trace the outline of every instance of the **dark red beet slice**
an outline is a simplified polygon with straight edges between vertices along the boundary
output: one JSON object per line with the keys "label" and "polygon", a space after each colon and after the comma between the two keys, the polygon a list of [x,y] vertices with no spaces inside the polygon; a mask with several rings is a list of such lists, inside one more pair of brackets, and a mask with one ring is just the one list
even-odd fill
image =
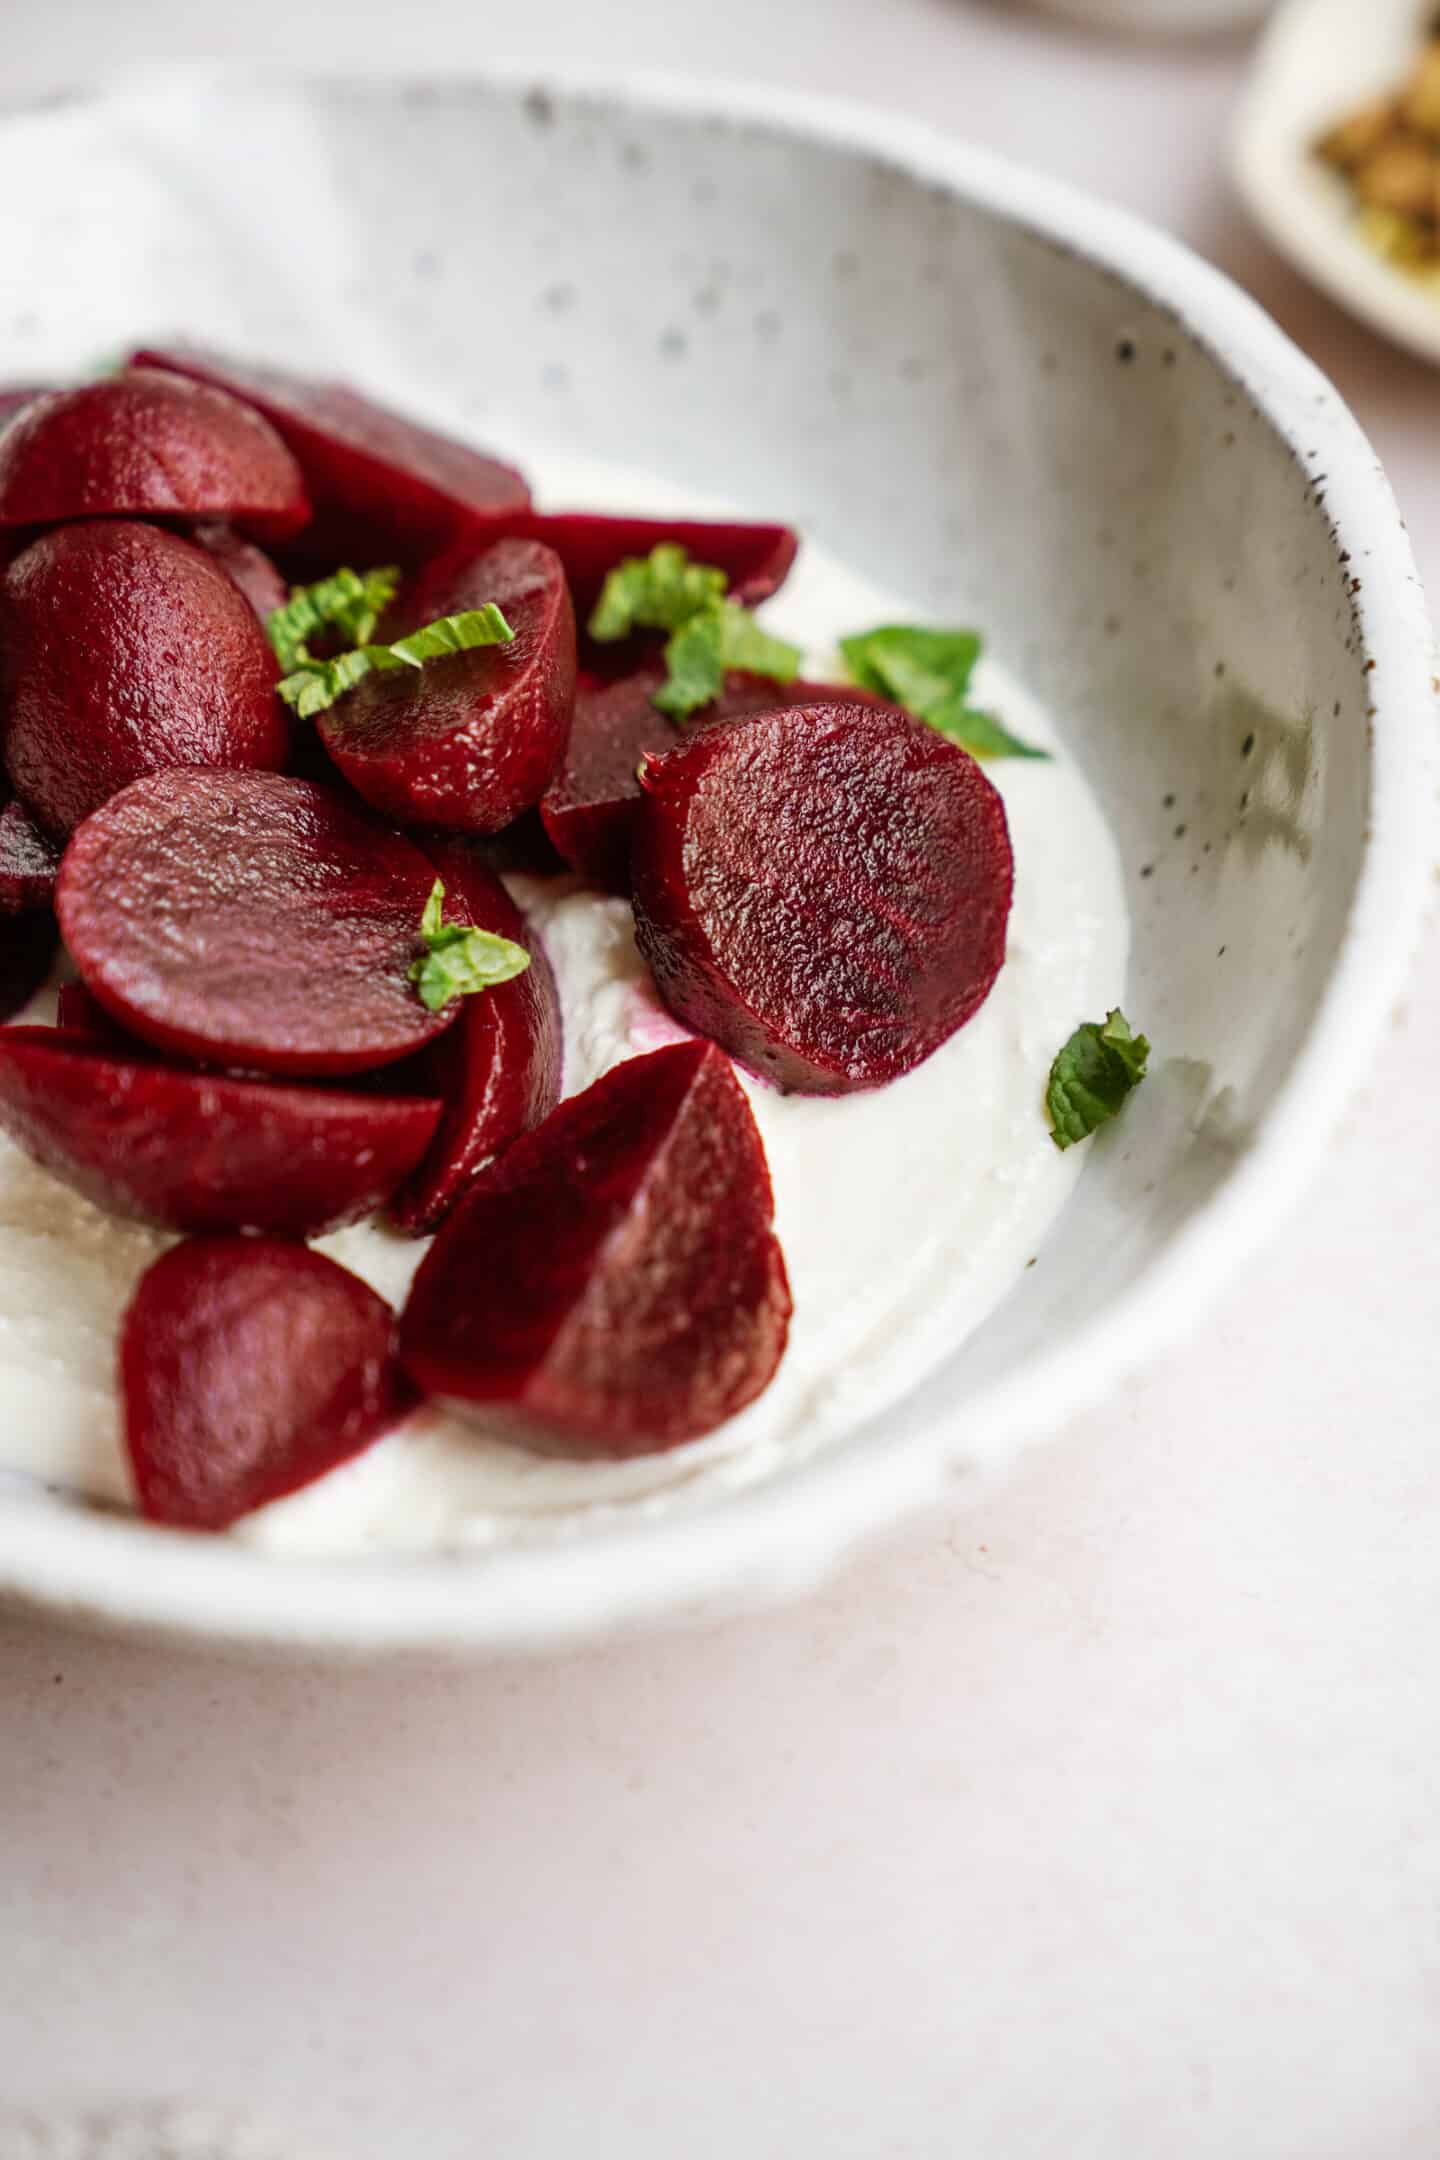
{"label": "dark red beet slice", "polygon": [[157,370],[131,368],[81,388],[53,392],[32,402],[0,438],[0,526],[29,526],[105,516],[228,520],[263,538],[284,539],[308,522],[309,510],[298,464],[272,427],[255,410],[214,388]]}
{"label": "dark red beet slice", "polygon": [[46,910],[37,910],[0,920],[0,1022],[21,1011],[48,977],[57,950],[58,936],[53,916]]}
{"label": "dark red beet slice", "polygon": [[455,1017],[454,1006],[431,1014],[420,1001],[407,972],[420,951],[419,926],[435,873],[420,851],[328,791],[289,777],[191,770],[155,775],[127,789],[86,822],[67,849],[55,895],[63,936],[89,990],[125,1028],[171,1053],[271,1073],[318,1076],[357,1072],[396,1061],[433,1040]]}
{"label": "dark red beet slice", "polygon": [[223,523],[198,526],[191,536],[227,574],[249,601],[263,628],[272,612],[285,604],[289,597],[289,585],[276,566],[264,552]]}
{"label": "dark red beet slice", "polygon": [[255,1231],[297,1238],[314,1237],[376,1212],[421,1159],[435,1129],[441,1105],[431,1097],[403,1097],[256,1082],[161,1064],[144,1051],[69,1028],[0,1028],[0,1126],[24,1152],[107,1212],[176,1231]]}
{"label": "dark red beet slice", "polygon": [[427,850],[446,887],[446,920],[468,922],[522,944],[532,957],[524,975],[464,1000],[459,1020],[425,1055],[426,1084],[445,1103],[440,1125],[427,1157],[394,1200],[391,1211],[398,1225],[419,1235],[436,1227],[485,1163],[548,1117],[560,1099],[563,1061],[562,1016],[554,977],[543,943],[493,873],[461,844]]}
{"label": "dark red beet slice", "polygon": [[253,610],[234,584],[199,547],[149,524],[119,520],[71,524],[42,535],[13,560],[0,583],[5,635],[4,758],[13,788],[42,825],[61,837],[130,781],[175,765],[278,768],[288,757],[289,718],[275,694],[278,668]]}
{"label": "dark red beet slice", "polygon": [[394,1315],[363,1281],[320,1254],[280,1241],[205,1238],[174,1247],[147,1271],[124,1319],[118,1356],[126,1442],[141,1512],[152,1521],[194,1530],[220,1531],[242,1516],[313,1482],[359,1453],[408,1414],[416,1398],[396,1363]]}
{"label": "dark red beet slice", "polygon": [[578,512],[532,513],[512,521],[507,529],[542,542],[559,554],[571,587],[577,619],[583,629],[610,571],[626,558],[647,556],[657,544],[669,542],[685,547],[693,560],[726,571],[731,597],[752,608],[778,591],[788,575],[797,554],[798,538],[793,529],[776,525],[604,515]]}
{"label": "dark red beet slice", "polygon": [[539,800],[564,753],[573,708],[576,665],[574,615],[560,560],[549,550],[527,541],[505,541],[481,553],[456,552],[423,577],[406,600],[406,616],[411,625],[496,602],[515,634],[514,642],[430,661],[423,668],[375,674],[319,717],[320,738],[341,773],[365,799],[401,823],[483,834],[498,832]]}
{"label": "dark red beet slice", "polygon": [[783,1258],[772,1231],[772,1193],[761,1140],[746,1098],[726,1059],[704,1043],[685,1043],[625,1062],[557,1111],[483,1174],[439,1234],[417,1276],[401,1322],[401,1358],[421,1386],[458,1406],[507,1407],[528,1446],[573,1457],[621,1457],[654,1451],[702,1435],[738,1412],[769,1384],[784,1349],[791,1305]]}
{"label": "dark red beet slice", "polygon": [[[666,680],[666,666],[657,658],[627,677],[608,682],[582,677],[565,758],[540,805],[540,815],[557,853],[592,884],[615,894],[629,896],[631,834],[641,795],[639,768],[643,756],[674,749],[685,733],[653,705],[654,694]],[[748,674],[730,673],[722,695],[690,722],[690,731],[794,704],[879,702],[866,693],[800,682],[781,684]]]}
{"label": "dark red beet slice", "polygon": [[135,361],[211,384],[254,406],[272,425],[299,460],[315,517],[301,545],[310,566],[327,573],[343,561],[362,569],[389,560],[413,567],[470,527],[488,526],[492,535],[529,504],[529,490],[520,474],[487,454],[426,429],[341,384],[307,379],[278,369],[237,362],[196,346],[137,352]]}
{"label": "dark red beet slice", "polygon": [[632,854],[637,939],[665,1002],[678,1017],[787,1089],[825,1094],[881,1085],[920,1063],[979,1009],[1003,963],[1013,872],[1003,803],[975,761],[932,729],[891,708],[825,704],[761,716],[735,726],[702,730],[681,747],[647,765]]}
{"label": "dark red beet slice", "polygon": [[110,1017],[80,981],[74,980],[63,984],[57,989],[55,1026],[63,1032],[82,1035],[94,1042],[117,1048],[126,1056],[148,1058],[155,1054],[127,1035]]}
{"label": "dark red beet slice", "polygon": [[41,830],[19,802],[11,798],[0,811],[0,916],[19,913],[51,904],[62,851],[60,845]]}

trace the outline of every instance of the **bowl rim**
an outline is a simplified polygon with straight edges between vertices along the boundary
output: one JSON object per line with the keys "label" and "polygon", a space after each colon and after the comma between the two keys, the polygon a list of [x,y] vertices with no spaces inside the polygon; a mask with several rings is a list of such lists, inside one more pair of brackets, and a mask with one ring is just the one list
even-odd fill
{"label": "bowl rim", "polygon": [[[1367,576],[1352,606],[1384,719],[1369,730],[1370,814],[1351,912],[1314,1020],[1246,1155],[1137,1282],[1054,1351],[986,1384],[967,1406],[964,1453],[944,1418],[868,1448],[824,1450],[689,1513],[607,1527],[569,1542],[492,1550],[303,1560],[60,1505],[0,1507],[0,1605],[167,1638],[339,1655],[407,1650],[439,1654],[542,1652],[778,1598],[813,1585],[859,1543],[936,1493],[956,1470],[981,1470],[1099,1400],[1136,1367],[1189,1333],[1203,1305],[1296,1198],[1366,1068],[1417,947],[1429,891],[1437,776],[1433,643],[1414,559],[1388,482],[1366,437],[1328,381],[1251,298],[1185,246],[1132,214],[906,116],[855,101],[647,70],[513,62],[445,79],[447,92],[469,85],[593,100],[709,123],[751,125],[883,160],[1097,267],[1160,309],[1240,387],[1304,469],[1319,455],[1337,547],[1369,548]],[[119,102],[156,79],[233,92],[377,86],[365,74],[205,65],[116,75],[82,94],[85,103]],[[388,83],[396,97],[425,83],[423,75]]]}

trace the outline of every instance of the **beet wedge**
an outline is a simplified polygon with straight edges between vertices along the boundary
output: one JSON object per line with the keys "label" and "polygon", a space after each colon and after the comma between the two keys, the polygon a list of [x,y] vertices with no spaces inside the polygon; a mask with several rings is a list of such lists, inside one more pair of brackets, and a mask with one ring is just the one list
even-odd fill
{"label": "beet wedge", "polygon": [[455,1019],[455,1002],[433,1013],[422,1004],[408,973],[420,952],[419,927],[435,873],[418,849],[325,789],[282,776],[188,770],[155,775],[127,789],[86,822],[67,849],[55,895],[63,935],[88,990],[125,1029],[171,1054],[271,1074],[324,1077],[384,1066],[422,1048]]}
{"label": "beet wedge", "polygon": [[540,817],[558,854],[590,883],[607,892],[628,897],[631,888],[630,859],[633,824],[642,797],[639,770],[643,758],[676,748],[689,732],[793,704],[813,704],[824,701],[876,703],[869,693],[836,689],[800,681],[782,684],[748,674],[729,673],[722,695],[695,717],[686,732],[655,707],[653,697],[666,681],[667,668],[658,658],[616,681],[585,677],[577,691],[574,717],[564,759],[540,803]]}
{"label": "beet wedge", "polygon": [[120,789],[142,775],[181,765],[273,769],[285,764],[291,742],[288,716],[275,694],[277,666],[251,605],[203,549],[153,525],[117,519],[64,525],[38,538],[10,563],[0,583],[6,650],[6,694],[0,718],[5,766],[15,791],[43,828],[61,838]]}
{"label": "beet wedge", "polygon": [[529,490],[520,473],[487,454],[425,428],[345,386],[233,360],[196,346],[137,352],[135,363],[175,372],[227,392],[258,410],[278,433],[299,461],[314,514],[294,567],[326,575],[343,561],[361,568],[389,560],[414,568],[466,530],[488,529],[492,538],[529,505]]}
{"label": "beet wedge", "polygon": [[56,956],[58,935],[54,919],[49,910],[35,910],[0,920],[0,1021],[7,1021],[21,1011],[46,981]]}
{"label": "beet wedge", "polygon": [[15,1026],[0,1029],[0,1128],[30,1157],[106,1212],[181,1232],[253,1231],[294,1238],[314,1237],[366,1217],[382,1206],[424,1155],[441,1113],[438,1100],[253,1082],[164,1064],[123,1043],[71,1029]]}
{"label": "beet wedge", "polygon": [[272,613],[287,602],[291,588],[274,563],[263,551],[226,524],[212,523],[197,526],[189,537],[208,554],[240,590],[252,607],[263,629]]}
{"label": "beet wedge", "polygon": [[410,625],[497,603],[515,635],[511,643],[448,656],[422,666],[372,675],[318,718],[319,735],[339,771],[361,796],[398,822],[478,835],[498,832],[539,801],[564,752],[573,710],[576,671],[574,614],[560,561],[550,550],[526,541],[506,541],[482,552],[460,550],[433,566],[406,599]]}
{"label": "beet wedge", "polygon": [[798,552],[798,535],[790,528],[778,525],[565,512],[532,512],[512,520],[508,529],[552,548],[564,565],[582,632],[610,572],[628,558],[647,556],[658,544],[673,543],[683,547],[694,561],[724,570],[730,597],[752,608],[781,589]]}
{"label": "beet wedge", "polygon": [[112,516],[190,521],[225,519],[262,539],[284,540],[308,522],[309,509],[298,463],[270,425],[252,408],[215,389],[159,370],[129,368],[87,386],[49,393],[28,404],[0,438],[0,527],[24,527]]}
{"label": "beet wedge", "polygon": [[259,1507],[302,1488],[348,1461],[400,1422],[416,1400],[394,1358],[394,1314],[362,1280],[320,1254],[277,1240],[206,1239],[180,1244],[146,1272],[124,1318],[118,1356],[125,1439],[140,1511],[150,1521],[192,1530],[218,1532]]}
{"label": "beet wedge", "polygon": [[531,966],[520,976],[464,1000],[459,1020],[424,1056],[425,1089],[438,1095],[445,1108],[427,1156],[392,1202],[391,1214],[399,1226],[418,1235],[435,1229],[485,1164],[546,1119],[559,1102],[563,1067],[562,1017],[554,976],[542,943],[495,875],[461,845],[426,849],[446,887],[446,919],[473,924],[521,944],[531,955]]}
{"label": "beet wedge", "polygon": [[783,1352],[792,1308],[783,1258],[772,1229],[772,1194],[763,1148],[747,1099],[725,1058],[704,1043],[686,1043],[625,1062],[561,1108],[484,1173],[442,1229],[416,1277],[401,1323],[401,1358],[420,1386],[458,1408],[505,1412],[516,1438],[537,1451],[580,1459],[617,1458],[658,1451],[706,1433],[737,1413],[769,1384]]}
{"label": "beet wedge", "polygon": [[699,730],[679,748],[647,763],[632,862],[637,942],[672,1013],[787,1090],[828,1094],[883,1085],[923,1061],[980,1008],[1003,964],[1014,869],[1002,800],[974,760],[935,731],[893,708],[825,704],[777,712],[724,728]]}
{"label": "beet wedge", "polygon": [[0,917],[51,905],[62,852],[61,846],[43,831],[17,800],[10,799],[0,811]]}

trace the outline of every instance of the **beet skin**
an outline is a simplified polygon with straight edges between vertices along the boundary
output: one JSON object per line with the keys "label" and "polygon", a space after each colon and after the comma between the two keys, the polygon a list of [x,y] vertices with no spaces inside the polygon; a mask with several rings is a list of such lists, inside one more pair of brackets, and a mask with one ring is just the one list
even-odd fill
{"label": "beet skin", "polygon": [[193,1530],[220,1531],[255,1508],[294,1492],[351,1459],[405,1416],[415,1400],[396,1364],[391,1309],[360,1279],[318,1253],[274,1240],[200,1239],[176,1246],[147,1270],[126,1315],[120,1340],[119,1371],[125,1438],[140,1510],[151,1521]]}
{"label": "beet skin", "polygon": [[506,1410],[518,1440],[538,1451],[582,1459],[624,1457],[656,1451],[699,1436],[736,1414],[769,1384],[783,1352],[792,1308],[783,1259],[772,1229],[773,1201],[763,1147],[747,1100],[726,1059],[707,1044],[685,1043],[629,1060],[568,1102],[482,1174],[438,1236],[419,1271],[400,1324],[402,1361],[421,1386],[459,1409]]}
{"label": "beet skin", "polygon": [[665,1002],[681,1021],[718,1042],[754,1071],[793,1091],[835,1093],[884,1084],[920,1063],[979,1009],[1003,964],[1014,869],[1002,800],[973,758],[932,729],[891,707],[820,704],[697,732],[677,749],[647,762],[634,838],[633,896],[638,942]]}

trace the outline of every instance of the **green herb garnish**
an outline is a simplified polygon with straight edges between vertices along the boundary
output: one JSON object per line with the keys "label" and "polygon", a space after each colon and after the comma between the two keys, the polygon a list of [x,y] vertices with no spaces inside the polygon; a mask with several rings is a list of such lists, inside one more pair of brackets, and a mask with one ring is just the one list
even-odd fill
{"label": "green herb garnish", "polygon": [[684,548],[676,543],[660,543],[644,558],[628,558],[610,572],[589,623],[590,635],[599,642],[615,642],[643,629],[670,631],[666,648],[667,680],[652,700],[657,707],[679,723],[720,695],[727,670],[736,669],[782,681],[794,680],[803,655],[799,649],[762,631],[751,612],[725,597],[728,579],[722,569],[692,562]]}
{"label": "green herb garnish", "polygon": [[975,756],[1047,759],[1050,753],[1029,745],[1009,732],[995,716],[971,705],[967,696],[982,641],[973,631],[937,629],[910,625],[884,625],[841,641],[840,651],[854,683],[894,701]]}
{"label": "green herb garnish", "polygon": [[437,1012],[457,997],[471,995],[499,985],[525,972],[532,963],[528,951],[511,940],[475,927],[443,922],[445,886],[437,877],[427,901],[420,927],[420,937],[427,950],[410,968],[410,976],[426,1009]]}
{"label": "green herb garnish", "polygon": [[279,695],[303,719],[324,711],[371,673],[421,667],[426,661],[448,655],[512,642],[515,634],[499,608],[491,602],[479,609],[437,619],[389,645],[364,644],[325,661],[306,656],[295,671],[286,675],[278,685]]}
{"label": "green herb garnish", "polygon": [[1054,1143],[1062,1150],[1086,1138],[1100,1125],[1118,1116],[1128,1096],[1145,1077],[1151,1047],[1145,1037],[1134,1035],[1120,1010],[1111,1010],[1103,1024],[1089,1022],[1077,1028],[1053,1061],[1046,1096]]}
{"label": "green herb garnish", "polygon": [[309,642],[328,632],[338,632],[347,646],[362,647],[372,640],[381,615],[393,598],[401,577],[398,568],[388,566],[370,570],[362,575],[347,567],[309,586],[292,588],[288,602],[270,614],[265,628],[283,672],[288,674],[310,659]]}

